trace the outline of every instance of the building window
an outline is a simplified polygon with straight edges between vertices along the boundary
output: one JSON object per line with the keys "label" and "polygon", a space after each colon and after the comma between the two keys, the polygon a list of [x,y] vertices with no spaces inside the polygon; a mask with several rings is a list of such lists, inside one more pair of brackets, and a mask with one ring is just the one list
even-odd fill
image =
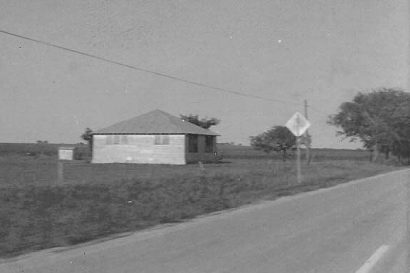
{"label": "building window", "polygon": [[169,135],[155,135],[155,137],[154,144],[157,145],[169,145]]}
{"label": "building window", "polygon": [[120,144],[120,135],[114,135],[113,138],[113,144]]}
{"label": "building window", "polygon": [[128,144],[128,139],[127,135],[122,135],[121,138],[121,144]]}
{"label": "building window", "polygon": [[198,135],[188,135],[188,152],[193,153],[197,153],[198,151]]}
{"label": "building window", "polygon": [[211,153],[213,152],[213,148],[214,138],[213,136],[205,136],[205,152],[207,153]]}
{"label": "building window", "polygon": [[113,144],[113,140],[112,135],[107,135],[106,138],[106,144],[109,145]]}
{"label": "building window", "polygon": [[111,145],[116,144],[116,145],[121,144],[128,144],[128,139],[126,135],[107,135],[106,138],[106,143],[107,145]]}

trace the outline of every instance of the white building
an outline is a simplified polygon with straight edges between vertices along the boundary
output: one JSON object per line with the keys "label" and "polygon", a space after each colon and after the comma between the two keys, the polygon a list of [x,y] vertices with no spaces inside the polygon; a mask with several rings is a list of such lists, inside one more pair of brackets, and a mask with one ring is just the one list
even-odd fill
{"label": "white building", "polygon": [[93,146],[92,163],[140,163],[163,164],[183,164],[200,161],[207,162],[215,160],[216,144],[216,138],[217,134],[207,129],[205,129],[159,110],[156,110],[112,125],[106,128],[93,132]]}

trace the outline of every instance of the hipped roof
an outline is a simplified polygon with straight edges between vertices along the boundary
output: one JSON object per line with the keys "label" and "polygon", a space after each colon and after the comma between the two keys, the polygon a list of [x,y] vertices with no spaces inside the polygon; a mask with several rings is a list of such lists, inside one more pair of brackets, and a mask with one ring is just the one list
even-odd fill
{"label": "hipped roof", "polygon": [[187,121],[184,121],[179,118],[160,110],[155,110],[145,114],[120,122],[114,124],[108,127],[93,132],[93,134],[187,134],[208,135],[217,136],[218,134],[208,129],[205,129]]}

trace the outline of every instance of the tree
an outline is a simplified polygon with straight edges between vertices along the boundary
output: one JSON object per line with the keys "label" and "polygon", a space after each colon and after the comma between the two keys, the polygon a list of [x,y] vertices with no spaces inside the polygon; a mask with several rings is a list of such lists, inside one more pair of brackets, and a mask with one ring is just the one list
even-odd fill
{"label": "tree", "polygon": [[88,142],[89,148],[92,153],[93,140],[92,135],[92,133],[93,132],[90,128],[86,128],[84,133],[81,136],[82,139]]}
{"label": "tree", "polygon": [[393,146],[391,150],[392,154],[398,157],[400,161],[404,158],[407,158],[407,164],[410,164],[410,93],[405,93],[407,94],[396,107],[394,112],[392,116],[392,125],[395,128],[398,139],[393,142]]}
{"label": "tree", "polygon": [[199,117],[200,116],[191,114],[189,115],[182,115],[181,113],[180,117],[183,121],[187,121],[201,127],[205,129],[209,129],[212,126],[218,125],[220,122],[220,120],[215,118],[209,118],[211,119],[205,118],[199,119]]}
{"label": "tree", "polygon": [[368,93],[359,92],[354,98],[352,102],[346,102],[342,103],[338,113],[329,117],[328,123],[342,129],[337,132],[337,135],[341,135],[353,141],[360,140],[365,148],[374,151],[373,161],[377,158],[377,154],[382,151],[388,159],[390,153],[397,155],[402,155],[408,153],[407,143],[410,136],[410,94],[398,89],[393,89],[381,88]]}
{"label": "tree", "polygon": [[269,153],[273,151],[281,153],[283,161],[286,161],[287,157],[287,151],[291,148],[296,144],[296,137],[284,126],[275,126],[267,131],[259,135],[250,137],[251,141],[251,146],[255,149],[259,150],[263,150],[264,152]]}

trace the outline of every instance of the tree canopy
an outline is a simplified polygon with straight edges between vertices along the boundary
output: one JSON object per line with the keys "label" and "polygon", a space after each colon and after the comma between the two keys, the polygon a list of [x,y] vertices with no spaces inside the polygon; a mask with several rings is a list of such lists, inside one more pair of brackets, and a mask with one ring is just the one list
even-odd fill
{"label": "tree canopy", "polygon": [[339,128],[338,134],[350,139],[351,141],[360,140],[365,148],[385,153],[387,157],[390,152],[399,156],[407,156],[410,152],[408,148],[410,136],[410,94],[401,90],[393,89],[381,88],[368,93],[359,92],[351,102],[345,102],[341,104],[338,113],[329,117],[328,123]]}
{"label": "tree canopy", "polygon": [[86,141],[87,141],[87,142],[89,146],[90,151],[92,151],[92,143],[93,145],[92,140],[93,140],[92,137],[92,132],[93,132],[90,128],[86,128],[84,132],[81,136],[82,139]]}
{"label": "tree canopy", "polygon": [[252,147],[258,150],[262,150],[267,153],[269,153],[273,151],[282,153],[283,160],[286,160],[287,156],[287,151],[291,148],[296,144],[296,137],[284,126],[274,126],[274,127],[265,132],[255,136],[250,137]]}
{"label": "tree canopy", "polygon": [[182,115],[181,113],[180,117],[182,120],[187,121],[203,128],[208,129],[212,126],[218,125],[220,122],[220,120],[215,118],[205,118],[199,119],[199,117],[200,116],[191,114],[189,115]]}
{"label": "tree canopy", "polygon": [[90,141],[92,137],[92,130],[90,128],[86,128],[84,133],[81,136],[82,139],[86,141]]}

